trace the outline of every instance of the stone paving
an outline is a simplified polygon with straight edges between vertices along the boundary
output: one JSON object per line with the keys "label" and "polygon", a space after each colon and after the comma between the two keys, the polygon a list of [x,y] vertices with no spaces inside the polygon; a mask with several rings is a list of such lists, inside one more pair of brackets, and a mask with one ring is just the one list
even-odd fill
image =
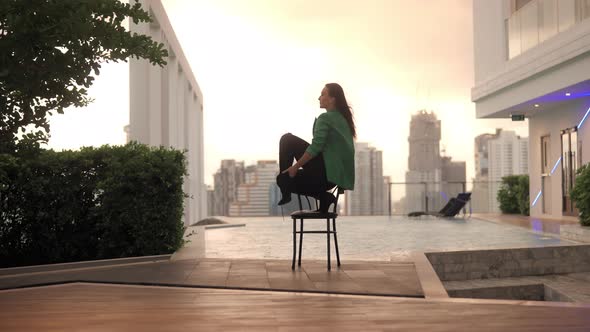
{"label": "stone paving", "polygon": [[[526,247],[539,247],[574,244],[575,242],[561,239],[555,235],[535,232],[510,225],[479,220],[475,218],[467,219],[443,219],[430,217],[412,218],[396,216],[362,216],[354,217],[342,216],[337,219],[338,242],[342,260],[388,261],[393,256],[414,252],[462,250]],[[206,257],[215,258],[289,259],[292,254],[292,221],[287,215],[284,220],[280,217],[242,218],[223,218],[230,223],[246,223],[245,227],[206,230]],[[303,259],[326,259],[326,239],[324,235],[308,234],[304,236]],[[325,228],[325,221],[306,221],[305,227],[309,230],[315,228],[320,229]]]}
{"label": "stone paving", "polygon": [[[584,273],[560,274],[537,276],[530,276],[506,278],[481,279],[477,279],[458,281],[443,281],[443,285],[448,292],[450,296],[467,298],[522,299],[533,300],[533,298],[528,298],[519,294],[515,294],[513,290],[508,289],[512,287],[516,289],[532,285],[545,285],[562,295],[559,301],[590,303],[590,273],[586,272]],[[488,295],[482,294],[482,290],[491,290]],[[504,292],[501,288],[507,288]],[[504,293],[504,297],[498,295]],[[549,300],[542,298],[538,300]]]}

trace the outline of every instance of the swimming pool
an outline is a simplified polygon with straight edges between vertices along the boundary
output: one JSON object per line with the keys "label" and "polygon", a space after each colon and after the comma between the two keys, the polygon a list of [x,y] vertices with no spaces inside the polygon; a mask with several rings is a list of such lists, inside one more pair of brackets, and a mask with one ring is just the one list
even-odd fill
{"label": "swimming pool", "polygon": [[[573,244],[572,242],[541,233],[537,233],[515,226],[490,222],[473,218],[465,219],[410,218],[399,216],[342,216],[337,219],[338,242],[341,257],[346,259],[361,260],[389,261],[392,255],[397,256],[414,251],[441,251],[537,247]],[[292,251],[292,220],[286,216],[284,220],[280,217],[262,217],[258,218],[223,218],[229,222],[238,224],[243,223],[246,227],[237,227],[206,230],[206,257],[211,258],[247,258],[270,259],[291,259]],[[303,257],[309,259],[325,259],[326,251],[326,236],[318,234],[306,234],[304,238]],[[308,220],[304,226],[306,230],[325,229],[325,220]]]}

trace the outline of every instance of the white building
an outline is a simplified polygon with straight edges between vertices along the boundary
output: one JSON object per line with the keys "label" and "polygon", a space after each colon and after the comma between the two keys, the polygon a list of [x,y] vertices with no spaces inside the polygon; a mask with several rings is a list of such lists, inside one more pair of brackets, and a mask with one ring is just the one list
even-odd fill
{"label": "white building", "polygon": [[475,85],[472,89],[472,99],[476,104],[476,114],[478,118],[508,118],[512,115],[524,115],[528,118],[529,132],[529,163],[531,210],[531,216],[560,217],[566,215],[575,215],[569,196],[576,169],[583,163],[587,163],[590,152],[590,124],[584,122],[590,106],[590,0],[473,0]]}
{"label": "white building", "polygon": [[387,192],[385,190],[383,172],[382,151],[378,150],[367,143],[355,142],[355,178],[354,191],[346,191],[345,207],[346,215],[384,215],[388,214],[386,202]]}
{"label": "white building", "polygon": [[499,204],[497,198],[497,194],[503,177],[510,175],[528,174],[528,161],[529,157],[528,150],[529,142],[528,138],[522,138],[516,135],[515,131],[499,131],[495,138],[488,140],[487,144],[488,158],[488,179],[490,183],[488,187],[490,203],[490,212],[499,212]]}
{"label": "white building", "polygon": [[149,12],[153,19],[153,23],[136,25],[130,20],[130,30],[150,37],[157,42],[163,43],[169,54],[166,67],[153,66],[146,60],[130,59],[130,123],[128,129],[128,138],[152,146],[165,146],[187,151],[188,174],[184,184],[184,190],[189,196],[185,202],[184,221],[185,225],[194,223],[205,217],[207,210],[206,187],[204,183],[203,120],[203,96],[161,3],[159,0],[141,0],[142,8]]}
{"label": "white building", "polygon": [[279,171],[279,167],[277,162],[273,160],[271,161],[260,161],[255,165],[246,167],[246,172],[245,183],[239,185],[238,190],[237,200],[232,202],[229,209],[229,216],[270,216],[270,195],[271,187],[276,185],[276,177]]}

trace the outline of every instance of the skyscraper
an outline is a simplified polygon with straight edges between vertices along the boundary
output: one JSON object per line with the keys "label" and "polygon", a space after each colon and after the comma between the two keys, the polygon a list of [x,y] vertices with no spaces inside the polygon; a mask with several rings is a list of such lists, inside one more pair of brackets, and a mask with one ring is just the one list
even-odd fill
{"label": "skyscraper", "polygon": [[386,207],[384,197],[388,194],[384,190],[383,164],[382,159],[382,151],[378,150],[367,143],[357,142],[355,145],[355,178],[354,191],[346,191],[345,210],[347,215],[382,215],[386,214]]}
{"label": "skyscraper", "polygon": [[238,192],[238,186],[245,182],[245,173],[244,162],[237,162],[232,159],[227,160],[222,160],[221,163],[220,168],[214,176],[214,202],[213,213],[214,215],[227,216],[229,215],[229,208],[231,203],[237,200]]}
{"label": "skyscraper", "polygon": [[409,146],[408,169],[406,173],[406,209],[409,211],[423,211],[432,209],[431,201],[426,201],[425,194],[429,197],[437,197],[441,189],[440,184],[442,177],[440,151],[441,127],[441,122],[434,113],[423,110],[412,116],[410,124],[410,133],[408,138]]}
{"label": "skyscraper", "polygon": [[522,138],[513,131],[499,131],[497,137],[488,140],[488,149],[489,157],[488,161],[489,167],[488,175],[490,183],[489,190],[492,211],[499,211],[499,206],[496,198],[502,178],[503,177],[509,175],[528,174],[528,138]]}
{"label": "skyscraper", "polygon": [[465,170],[465,162],[452,161],[452,157],[440,155],[441,121],[437,119],[435,113],[422,110],[413,115],[410,124],[408,168],[406,175],[406,195],[402,201],[403,205],[398,203],[396,208],[398,212],[427,211],[436,211],[442,208],[450,198],[465,190],[466,175]]}
{"label": "skyscraper", "polygon": [[489,156],[488,143],[489,141],[498,137],[501,129],[497,128],[495,134],[482,134],[476,137],[474,146],[475,152],[474,156],[475,166],[475,177],[473,180],[473,184],[471,201],[472,211],[478,213],[497,212],[493,203],[496,198],[490,196],[489,161]]}
{"label": "skyscraper", "polygon": [[270,216],[270,190],[272,186],[276,186],[276,179],[279,169],[277,161],[273,160],[266,160],[262,161],[258,161],[256,165],[247,166],[245,173],[245,182],[238,186],[237,200],[235,200],[230,204],[229,213],[230,216]]}

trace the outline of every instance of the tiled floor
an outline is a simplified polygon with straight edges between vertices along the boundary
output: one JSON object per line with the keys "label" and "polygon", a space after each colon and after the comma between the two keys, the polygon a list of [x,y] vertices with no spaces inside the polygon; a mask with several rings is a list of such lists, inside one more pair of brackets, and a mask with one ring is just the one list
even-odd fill
{"label": "tiled floor", "polygon": [[565,225],[573,225],[580,224],[576,217],[563,217],[559,219],[538,218],[534,217],[519,215],[497,214],[473,214],[475,218],[502,224],[507,224],[527,229],[536,232],[554,234],[560,234],[560,226]]}
{"label": "tiled floor", "polygon": [[322,292],[328,292],[348,294],[364,294],[419,297],[423,295],[414,264],[410,262],[344,262],[339,269],[334,263],[332,271],[327,271],[325,261],[306,261],[293,272],[290,261],[278,260],[202,259],[204,260],[185,260],[148,263],[117,267],[75,270],[0,277],[0,289],[23,287],[29,285],[55,283],[71,281],[87,281],[140,284],[155,284],[216,287],[225,288]]}

